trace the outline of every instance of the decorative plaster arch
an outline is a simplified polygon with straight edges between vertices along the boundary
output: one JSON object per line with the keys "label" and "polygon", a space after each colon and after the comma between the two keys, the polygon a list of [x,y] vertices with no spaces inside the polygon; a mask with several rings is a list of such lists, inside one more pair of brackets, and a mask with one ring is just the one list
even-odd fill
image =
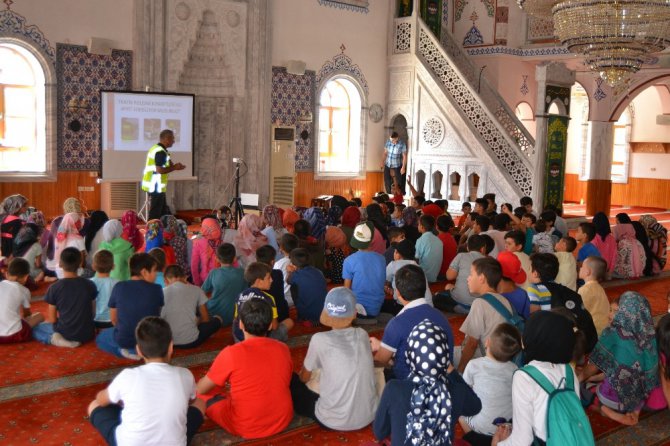
{"label": "decorative plaster arch", "polygon": [[351,78],[357,86],[362,90],[361,95],[366,104],[369,90],[367,81],[362,71],[358,65],[353,63],[351,58],[344,53],[345,48],[343,44],[340,48],[341,52],[333,57],[331,60],[326,61],[316,75],[317,92],[321,91],[327,81],[339,75]]}
{"label": "decorative plaster arch", "polygon": [[518,117],[520,121],[534,121],[535,119],[533,109],[529,103],[525,101],[521,101],[516,105],[514,111],[518,110],[522,113]]}
{"label": "decorative plaster arch", "polygon": [[[662,74],[664,75],[655,76],[643,81],[636,85],[624,96],[618,101],[609,118],[609,121],[616,122],[629,104],[642,92],[662,79],[670,78],[669,74]],[[663,108],[663,112],[666,113],[666,107],[670,108],[670,103],[666,103],[664,96],[661,95],[661,100]],[[670,101],[670,93],[668,93],[667,99]],[[659,87],[659,95],[661,89]],[[663,89],[667,91],[667,87]]]}

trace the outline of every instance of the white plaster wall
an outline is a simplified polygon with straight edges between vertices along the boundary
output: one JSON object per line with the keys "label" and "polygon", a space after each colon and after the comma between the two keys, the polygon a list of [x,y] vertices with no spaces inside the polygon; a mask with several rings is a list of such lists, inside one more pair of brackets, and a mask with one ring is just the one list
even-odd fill
{"label": "white plaster wall", "polygon": [[[317,1],[273,0],[270,3],[272,22],[272,66],[285,66],[289,60],[303,60],[306,64],[306,68],[318,72],[324,63],[340,52],[340,45],[344,44],[346,48],[345,52],[362,71],[369,86],[368,104],[379,103],[385,106],[388,77],[387,71],[387,35],[390,16],[389,8],[392,2],[385,0],[370,0],[370,9],[367,14],[320,5]],[[382,119],[378,124],[368,120],[367,138],[366,171],[378,170],[382,162],[383,146],[389,130],[383,127],[386,119]]]}
{"label": "white plaster wall", "polygon": [[115,49],[133,50],[132,38],[133,32],[133,0],[21,0],[15,2],[11,7],[13,11],[24,16],[28,25],[34,25],[38,26],[53,46],[57,43],[65,43],[87,45],[90,37],[97,37],[111,40]]}
{"label": "white plaster wall", "polygon": [[[650,87],[641,92],[633,101],[635,113],[632,129],[631,142],[670,142],[670,125],[656,125],[656,116],[663,113],[661,98],[656,88]],[[670,159],[665,161],[666,165]]]}
{"label": "white plaster wall", "polygon": [[668,180],[670,177],[670,154],[644,153],[632,153],[630,160],[630,167],[629,176],[637,178],[651,178]]}

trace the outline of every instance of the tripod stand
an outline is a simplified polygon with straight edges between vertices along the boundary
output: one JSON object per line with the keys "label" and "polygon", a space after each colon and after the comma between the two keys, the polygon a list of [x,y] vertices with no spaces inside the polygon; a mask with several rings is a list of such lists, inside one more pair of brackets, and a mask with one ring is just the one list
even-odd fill
{"label": "tripod stand", "polygon": [[237,228],[239,222],[244,216],[244,211],[242,205],[239,191],[240,175],[240,159],[233,159],[236,163],[234,180],[235,182],[235,193],[234,197],[230,200],[229,207],[232,212],[232,219],[233,219],[235,228]]}

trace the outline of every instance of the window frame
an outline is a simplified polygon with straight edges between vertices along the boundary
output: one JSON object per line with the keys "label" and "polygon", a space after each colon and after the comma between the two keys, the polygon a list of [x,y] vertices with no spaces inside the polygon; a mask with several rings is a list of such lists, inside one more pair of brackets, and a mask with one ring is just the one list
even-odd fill
{"label": "window frame", "polygon": [[[365,179],[366,175],[365,167],[367,152],[367,128],[368,124],[367,101],[367,97],[359,81],[353,77],[345,73],[336,73],[323,80],[317,88],[314,123],[315,134],[314,161],[314,177],[317,179]],[[357,169],[345,172],[325,171],[321,171],[321,127],[320,123],[321,117],[321,97],[329,82],[341,79],[350,82],[358,93],[360,100],[360,121],[359,160]],[[350,140],[355,123],[351,122],[352,118],[351,113],[351,97],[349,97],[350,104],[349,111],[348,139]],[[328,150],[324,151],[330,158],[332,151],[332,145],[329,145]],[[332,110],[329,114],[329,119],[332,120],[333,115]],[[349,92],[343,84],[342,86],[349,95]]]}

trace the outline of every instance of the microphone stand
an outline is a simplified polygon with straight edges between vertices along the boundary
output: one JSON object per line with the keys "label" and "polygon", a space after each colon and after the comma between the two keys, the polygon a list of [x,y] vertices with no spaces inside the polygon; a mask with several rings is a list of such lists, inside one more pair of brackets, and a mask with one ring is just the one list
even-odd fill
{"label": "microphone stand", "polygon": [[234,179],[235,183],[235,193],[234,197],[230,200],[229,207],[232,212],[232,219],[233,219],[235,228],[237,229],[239,221],[244,217],[244,211],[242,205],[239,191],[240,179],[240,163],[239,159],[234,159],[235,163],[236,163]]}

